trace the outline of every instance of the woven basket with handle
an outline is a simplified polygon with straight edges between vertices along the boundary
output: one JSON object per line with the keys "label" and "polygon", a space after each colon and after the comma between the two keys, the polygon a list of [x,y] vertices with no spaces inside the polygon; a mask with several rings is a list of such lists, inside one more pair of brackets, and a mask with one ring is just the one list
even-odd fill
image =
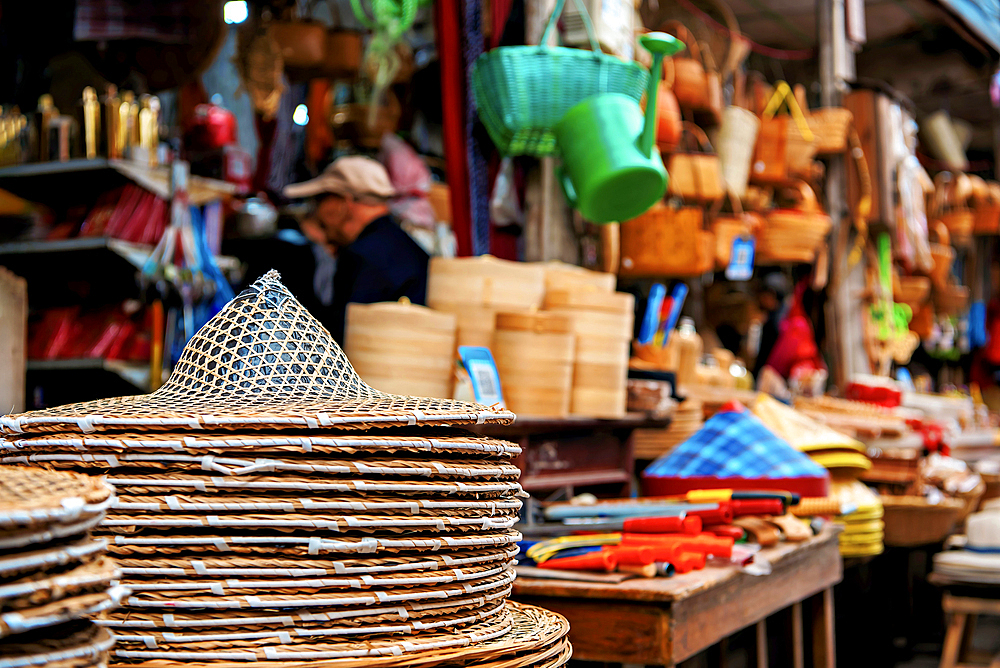
{"label": "woven basket with handle", "polygon": [[585,6],[581,0],[575,0],[589,37],[592,50],[546,46],[566,1],[557,0],[542,37],[540,46],[516,46],[493,49],[478,58],[472,69],[472,89],[479,116],[498,149],[507,155],[553,156],[556,152],[556,142],[552,129],[572,106],[589,97],[603,93],[621,93],[639,102],[645,90],[649,74],[639,64],[620,60],[602,52]]}

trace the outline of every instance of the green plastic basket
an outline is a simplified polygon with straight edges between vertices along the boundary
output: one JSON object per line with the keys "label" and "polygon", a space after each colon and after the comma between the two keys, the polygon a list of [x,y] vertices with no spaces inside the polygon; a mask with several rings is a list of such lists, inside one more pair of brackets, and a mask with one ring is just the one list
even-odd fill
{"label": "green plastic basket", "polygon": [[[479,116],[498,149],[506,155],[554,156],[557,152],[556,141],[552,130],[570,108],[588,97],[603,93],[621,93],[639,102],[644,93],[649,74],[645,68],[634,62],[625,62],[601,51],[587,11],[581,0],[575,0],[591,42],[592,50],[545,46],[525,46],[499,47],[480,56],[474,64],[472,71],[472,89]],[[565,4],[565,0],[558,0],[540,41],[546,45]]]}

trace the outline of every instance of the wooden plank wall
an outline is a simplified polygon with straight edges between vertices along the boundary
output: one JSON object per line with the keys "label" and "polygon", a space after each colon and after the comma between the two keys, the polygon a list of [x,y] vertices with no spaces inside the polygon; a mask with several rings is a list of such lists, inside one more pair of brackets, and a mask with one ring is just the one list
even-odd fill
{"label": "wooden plank wall", "polygon": [[25,280],[0,267],[0,414],[23,412],[25,406],[27,323],[27,288]]}

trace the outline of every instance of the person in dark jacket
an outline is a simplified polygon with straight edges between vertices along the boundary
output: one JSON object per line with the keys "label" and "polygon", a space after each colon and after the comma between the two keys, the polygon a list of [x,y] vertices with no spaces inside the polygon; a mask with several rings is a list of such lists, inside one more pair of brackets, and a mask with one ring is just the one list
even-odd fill
{"label": "person in dark jacket", "polygon": [[349,156],[336,159],[318,178],[285,187],[285,195],[292,198],[315,196],[315,217],[332,245],[338,248],[336,270],[333,276],[333,299],[327,326],[336,340],[343,345],[347,303],[394,302],[405,296],[414,304],[425,304],[426,298],[428,255],[399,226],[390,214],[389,200],[397,194],[385,169],[379,162],[360,156]]}

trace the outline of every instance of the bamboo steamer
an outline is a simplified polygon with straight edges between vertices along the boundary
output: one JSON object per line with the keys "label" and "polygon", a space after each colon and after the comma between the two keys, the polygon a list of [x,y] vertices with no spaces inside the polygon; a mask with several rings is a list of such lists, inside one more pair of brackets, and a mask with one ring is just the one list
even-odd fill
{"label": "bamboo steamer", "polygon": [[566,417],[570,411],[575,343],[571,320],[564,315],[542,312],[501,312],[496,315],[496,330],[494,334],[493,351],[507,407],[515,413],[551,417]]}
{"label": "bamboo steamer", "polygon": [[495,328],[496,310],[477,306],[445,303],[434,310],[452,314],[456,319],[457,327],[456,346],[468,346],[492,348]]}
{"label": "bamboo steamer", "polygon": [[543,262],[546,293],[556,290],[570,290],[593,291],[606,294],[615,293],[617,278],[616,274],[589,270],[575,265],[556,261]]}
{"label": "bamboo steamer", "polygon": [[508,261],[489,256],[459,258],[447,258],[435,257],[430,260],[427,291],[427,303],[431,308],[453,312],[457,309],[470,306],[507,311],[519,311],[541,308],[545,289],[545,268],[538,264]]}
{"label": "bamboo steamer", "polygon": [[345,337],[345,352],[358,374],[370,385],[376,389],[395,394],[424,397],[451,398],[452,390],[456,328],[456,316],[402,301],[398,303],[348,304]]}
{"label": "bamboo steamer", "polygon": [[570,318],[576,342],[571,414],[615,419],[625,415],[627,402],[627,373],[634,318],[634,297],[627,293],[600,294],[595,292],[558,290],[546,293],[546,307],[549,312],[563,314]]}

